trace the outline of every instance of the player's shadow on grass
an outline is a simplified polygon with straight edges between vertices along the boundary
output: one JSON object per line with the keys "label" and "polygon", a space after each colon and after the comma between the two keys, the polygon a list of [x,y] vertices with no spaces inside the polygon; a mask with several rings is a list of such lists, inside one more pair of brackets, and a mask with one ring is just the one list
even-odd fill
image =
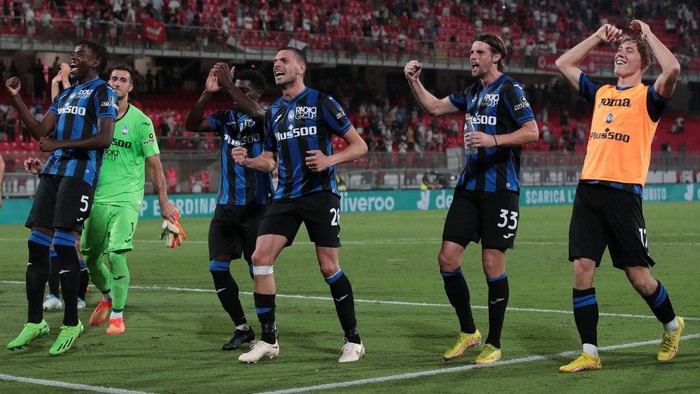
{"label": "player's shadow on grass", "polygon": [[644,345],[632,350],[626,349],[603,351],[600,354],[605,369],[612,369],[629,370],[635,368],[652,368],[662,374],[671,369],[676,369],[695,368],[700,362],[700,354],[695,351],[689,352],[683,352],[683,341],[681,341],[679,351],[675,359],[669,362],[659,362],[656,358],[658,347],[657,345]]}
{"label": "player's shadow on grass", "polygon": [[[556,320],[548,319],[538,322],[526,321],[515,321],[512,315],[507,316],[506,325],[504,328],[504,338],[502,342],[507,349],[507,343],[510,338],[518,343],[527,353],[523,356],[544,355],[553,354],[570,351],[574,351],[580,348],[580,339],[573,320],[573,316],[561,316],[554,319]],[[558,367],[562,362],[567,363],[571,361],[576,356],[550,359],[545,362]]]}

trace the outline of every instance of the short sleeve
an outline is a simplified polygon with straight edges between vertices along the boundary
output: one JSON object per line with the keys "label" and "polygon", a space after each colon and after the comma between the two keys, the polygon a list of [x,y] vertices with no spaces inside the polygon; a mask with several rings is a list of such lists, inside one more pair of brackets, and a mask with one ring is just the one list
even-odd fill
{"label": "short sleeve", "polygon": [[325,121],[333,132],[335,135],[341,136],[345,134],[353,125],[343,110],[339,103],[330,96],[327,96],[320,102],[321,112]]}

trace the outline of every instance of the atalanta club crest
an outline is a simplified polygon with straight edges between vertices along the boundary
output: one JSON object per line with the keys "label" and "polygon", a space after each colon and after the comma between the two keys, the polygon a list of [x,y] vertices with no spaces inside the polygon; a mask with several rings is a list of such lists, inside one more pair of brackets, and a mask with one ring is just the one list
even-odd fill
{"label": "atalanta club crest", "polygon": [[613,115],[612,113],[608,113],[605,119],[606,123],[611,123],[613,120]]}
{"label": "atalanta club crest", "polygon": [[129,130],[128,126],[126,124],[121,130],[122,135],[124,135],[128,134]]}

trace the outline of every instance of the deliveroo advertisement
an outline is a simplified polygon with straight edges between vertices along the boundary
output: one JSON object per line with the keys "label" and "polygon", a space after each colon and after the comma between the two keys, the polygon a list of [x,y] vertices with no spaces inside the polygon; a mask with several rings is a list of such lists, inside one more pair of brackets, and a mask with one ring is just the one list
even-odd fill
{"label": "deliveroo advertisement", "polygon": [[[447,210],[451,204],[453,197],[453,189],[435,189],[433,190],[399,190],[377,191],[349,191],[341,193],[341,209],[342,213],[401,211],[432,210]],[[521,189],[520,198],[520,206],[569,205],[574,201],[576,186],[555,186],[553,187],[526,187]],[[661,184],[647,185],[644,189],[643,201],[648,202],[700,202],[700,184],[688,184]],[[216,193],[207,194],[179,194],[169,196],[184,217],[212,217],[216,207]],[[24,224],[32,206],[32,198],[5,199],[0,210],[0,224]],[[155,219],[161,217],[160,206],[156,195],[146,195],[140,206],[140,217],[144,219]]]}

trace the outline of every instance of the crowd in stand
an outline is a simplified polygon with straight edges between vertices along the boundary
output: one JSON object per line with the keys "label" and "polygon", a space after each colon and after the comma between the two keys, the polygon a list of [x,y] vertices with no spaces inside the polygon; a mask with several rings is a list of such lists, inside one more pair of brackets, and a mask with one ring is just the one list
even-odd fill
{"label": "crowd in stand", "polygon": [[464,50],[453,51],[455,46],[468,44],[475,33],[490,31],[502,34],[514,57],[534,61],[537,54],[552,53],[568,48],[604,23],[612,23],[625,28],[632,18],[657,21],[653,26],[663,31],[679,58],[687,63],[698,56],[697,40],[700,35],[699,23],[700,13],[697,2],[689,0],[580,0],[565,2],[553,0],[469,0],[403,0],[383,1],[335,0],[305,1],[276,0],[105,0],[90,2],[1,0],[0,28],[5,27],[4,33],[20,32],[30,36],[78,39],[85,37],[108,43],[144,40],[143,24],[148,18],[166,25],[167,40],[195,42],[204,47],[212,43],[235,45],[266,45],[279,46],[279,37],[297,38],[307,42],[312,49],[343,51],[350,55],[363,51],[385,54],[431,56],[442,46],[450,55],[460,56]]}

